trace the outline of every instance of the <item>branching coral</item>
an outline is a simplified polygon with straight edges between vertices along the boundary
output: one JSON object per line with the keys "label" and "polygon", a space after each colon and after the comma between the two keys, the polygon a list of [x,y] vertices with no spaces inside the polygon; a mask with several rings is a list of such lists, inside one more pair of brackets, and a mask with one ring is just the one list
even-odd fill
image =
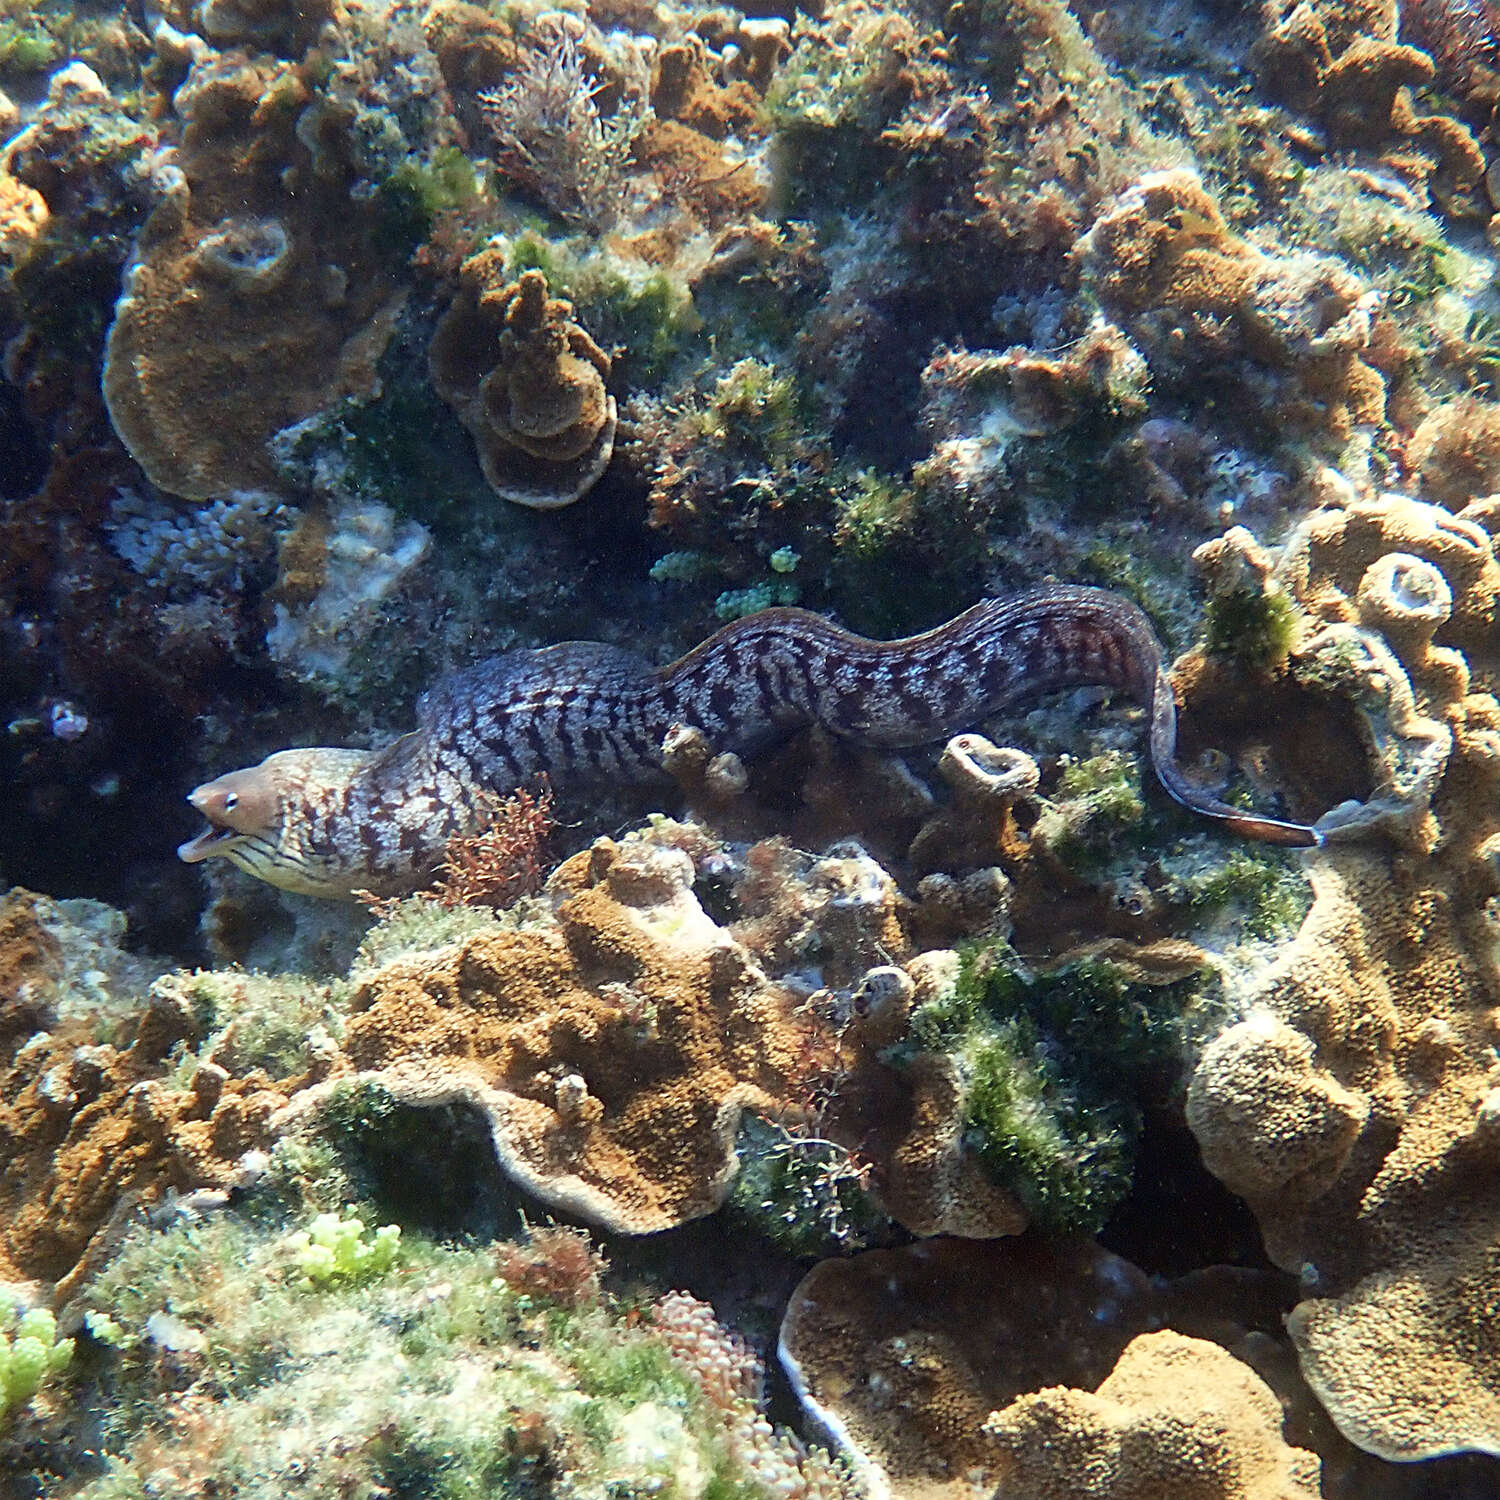
{"label": "branching coral", "polygon": [[611,360],[573,320],[571,303],[548,297],[546,278],[537,270],[524,271],[516,282],[506,281],[504,253],[490,248],[468,259],[461,268],[459,294],[437,327],[429,354],[434,387],[458,414],[476,442],[484,475],[496,492],[516,503],[543,510],[571,504],[594,486],[611,459],[616,429],[616,402],[606,389]]}

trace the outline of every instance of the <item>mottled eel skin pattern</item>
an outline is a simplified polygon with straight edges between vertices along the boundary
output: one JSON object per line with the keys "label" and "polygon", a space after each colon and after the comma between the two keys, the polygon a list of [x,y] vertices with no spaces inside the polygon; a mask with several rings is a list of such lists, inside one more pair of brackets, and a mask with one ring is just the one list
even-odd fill
{"label": "mottled eel skin pattern", "polygon": [[294,748],[200,786],[188,797],[210,826],[178,851],[189,862],[220,855],[275,886],[307,894],[342,897],[363,888],[384,894],[414,888],[431,874],[449,838],[475,829],[487,801],[544,774],[560,789],[589,782],[644,783],[662,779],[662,742],[674,724],[695,725],[716,750],[747,754],[814,723],[856,745],[893,749],[939,740],[1034,694],[1080,685],[1099,685],[1127,693],[1150,710],[1150,752],[1158,778],[1176,801],[1245,837],[1299,847],[1321,842],[1312,827],[1239,812],[1187,784],[1175,759],[1176,713],[1161,646],[1142,611],[1116,594],[1084,587],[1053,586],[978,604],[930,632],[891,642],[869,641],[802,609],[772,609],[729,624],[682,658],[658,669],[628,651],[599,643],[573,642],[503,654],[443,680],[420,700],[418,728],[380,751]]}

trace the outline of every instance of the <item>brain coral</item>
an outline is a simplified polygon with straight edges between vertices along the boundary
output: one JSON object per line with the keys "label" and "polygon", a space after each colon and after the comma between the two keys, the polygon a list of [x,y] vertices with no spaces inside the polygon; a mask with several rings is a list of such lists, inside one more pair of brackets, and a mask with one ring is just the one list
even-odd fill
{"label": "brain coral", "polygon": [[470,257],[461,268],[459,293],[435,332],[429,355],[433,384],[474,437],[486,480],[504,498],[537,509],[558,508],[575,502],[600,479],[612,455],[616,426],[616,403],[605,387],[611,360],[572,319],[572,304],[548,297],[546,280],[540,271],[525,271],[514,284],[504,281],[504,254],[492,248]]}
{"label": "brain coral", "polygon": [[468,1103],[485,1113],[503,1169],[545,1202],[622,1233],[650,1232],[711,1212],[722,1202],[736,1165],[731,1141],[743,1107],[778,1113],[797,1064],[803,1028],[746,950],[705,914],[692,892],[693,862],[678,850],[603,841],[562,865],[549,886],[559,904],[554,926],[484,933],[433,953],[401,958],[364,976],[355,994],[344,1048],[361,1076],[411,1106]]}
{"label": "brain coral", "polygon": [[377,210],[350,197],[349,123],[321,99],[310,70],[295,64],[206,51],[171,98],[182,141],[155,169],[162,198],[141,231],[107,341],[103,391],[117,434],[154,483],[173,494],[197,500],[238,489],[275,488],[277,478],[265,444],[275,433],[343,397],[369,394],[375,387],[375,366],[400,303],[379,249]]}
{"label": "brain coral", "polygon": [[1457,515],[1400,496],[1362,496],[1329,481],[1328,503],[1293,532],[1274,577],[1303,613],[1304,639],[1291,656],[1294,675],[1353,698],[1364,720],[1378,784],[1372,797],[1329,817],[1330,846],[1307,859],[1314,901],[1296,938],[1239,995],[1247,1018],[1207,1047],[1190,1082],[1186,1114],[1210,1168],[1255,1208],[1272,1259],[1302,1277],[1306,1296],[1290,1323],[1305,1374],[1347,1437],[1385,1458],[1413,1459],[1466,1449],[1500,1452],[1500,1369],[1491,1321],[1500,1286],[1500,1212],[1492,1189],[1500,1159],[1495,1057],[1500,984],[1494,935],[1500,841],[1500,657],[1495,626],[1500,574],[1490,537],[1492,506],[1484,501]]}

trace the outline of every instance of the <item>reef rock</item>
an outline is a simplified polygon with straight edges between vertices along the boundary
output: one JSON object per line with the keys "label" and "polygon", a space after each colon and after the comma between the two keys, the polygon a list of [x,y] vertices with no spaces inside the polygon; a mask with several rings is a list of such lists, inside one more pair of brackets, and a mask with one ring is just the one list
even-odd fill
{"label": "reef rock", "polygon": [[461,268],[459,294],[438,325],[429,353],[433,385],[473,436],[487,482],[504,498],[535,509],[556,509],[575,502],[597,482],[611,459],[616,429],[616,403],[605,387],[611,360],[572,318],[572,303],[548,297],[545,277],[538,271],[525,271],[514,284],[504,281],[503,254],[491,248],[469,258]]}
{"label": "reef rock", "polygon": [[1320,1493],[1318,1458],[1281,1440],[1281,1407],[1275,1395],[1252,1371],[1216,1344],[1164,1330],[1135,1337],[1094,1394],[1055,1386],[1022,1398],[986,1419],[984,1430],[1000,1450],[1001,1491],[1008,1500],[1156,1500],[1165,1495],[1194,1500],[1315,1500]]}
{"label": "reef rock", "polygon": [[[377,1084],[406,1105],[470,1104],[487,1117],[501,1167],[543,1202],[618,1232],[642,1233],[674,1226],[718,1208],[736,1169],[732,1141],[743,1108],[783,1115],[805,1028],[745,949],[705,914],[692,892],[693,862],[678,850],[603,841],[560,866],[549,887],[558,905],[555,925],[482,933],[435,952],[399,958],[361,977],[343,1045],[362,1082]],[[299,1114],[320,1101],[316,1090],[299,1100]]]}
{"label": "reef rock", "polygon": [[1328,478],[1325,505],[1296,529],[1270,580],[1297,603],[1305,636],[1291,654],[1291,672],[1308,684],[1352,698],[1364,723],[1376,785],[1370,798],[1338,808],[1323,822],[1331,842],[1306,860],[1315,899],[1295,939],[1238,994],[1246,1018],[1205,1049],[1187,1091],[1187,1117],[1211,1169],[1256,1210],[1271,1259],[1301,1277],[1306,1295],[1290,1324],[1306,1376],[1345,1435],[1369,1451],[1400,1461],[1471,1449],[1500,1453],[1500,1371],[1490,1324],[1500,1288],[1500,1214],[1492,1188],[1500,1162],[1495,1051],[1500,984],[1494,932],[1500,840],[1500,668],[1495,623],[1500,581],[1485,501],[1457,515],[1399,496],[1360,496]]}

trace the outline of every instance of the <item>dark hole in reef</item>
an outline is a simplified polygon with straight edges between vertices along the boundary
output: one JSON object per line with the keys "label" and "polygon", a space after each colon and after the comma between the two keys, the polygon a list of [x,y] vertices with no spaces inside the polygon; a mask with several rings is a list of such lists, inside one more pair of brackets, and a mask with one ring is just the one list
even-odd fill
{"label": "dark hole in reef", "polygon": [[[955,287],[916,291],[887,298],[876,305],[878,328],[863,349],[859,376],[853,387],[864,393],[865,399],[852,401],[831,430],[835,445],[849,457],[889,473],[900,473],[926,455],[932,443],[917,416],[921,403],[921,374],[938,343],[981,348],[993,340],[991,310],[1000,284],[987,277],[964,289],[961,298]],[[910,336],[913,328],[927,330],[919,340]]]}
{"label": "dark hole in reef", "polygon": [[1288,817],[1311,822],[1344,800],[1368,800],[1374,785],[1374,770],[1353,703],[1316,692],[1284,678],[1265,679],[1209,663],[1201,669],[1190,668],[1183,683],[1186,705],[1180,724],[1179,756],[1188,765],[1208,748],[1224,753],[1237,763],[1255,768],[1258,779],[1283,789]]}
{"label": "dark hole in reef", "polygon": [[1102,1245],[1151,1273],[1173,1277],[1208,1265],[1228,1265],[1269,1269],[1258,1228],[1250,1209],[1212,1176],[1203,1165],[1197,1143],[1178,1112],[1167,1105],[1147,1106],[1136,1151],[1132,1187],[1097,1237]]}
{"label": "dark hole in reef", "polygon": [[16,387],[0,381],[0,499],[19,499],[36,491],[46,477],[48,456],[46,446],[25,415],[22,392]]}
{"label": "dark hole in reef", "polygon": [[[522,1229],[522,1198],[498,1166],[487,1123],[479,1110],[455,1104],[423,1109],[400,1104],[376,1084],[356,1084],[335,1094],[323,1112],[322,1129],[337,1149],[359,1195],[372,1202],[379,1222],[393,1222],[438,1238],[513,1239]],[[533,1206],[527,1212],[533,1220],[546,1217]]]}

